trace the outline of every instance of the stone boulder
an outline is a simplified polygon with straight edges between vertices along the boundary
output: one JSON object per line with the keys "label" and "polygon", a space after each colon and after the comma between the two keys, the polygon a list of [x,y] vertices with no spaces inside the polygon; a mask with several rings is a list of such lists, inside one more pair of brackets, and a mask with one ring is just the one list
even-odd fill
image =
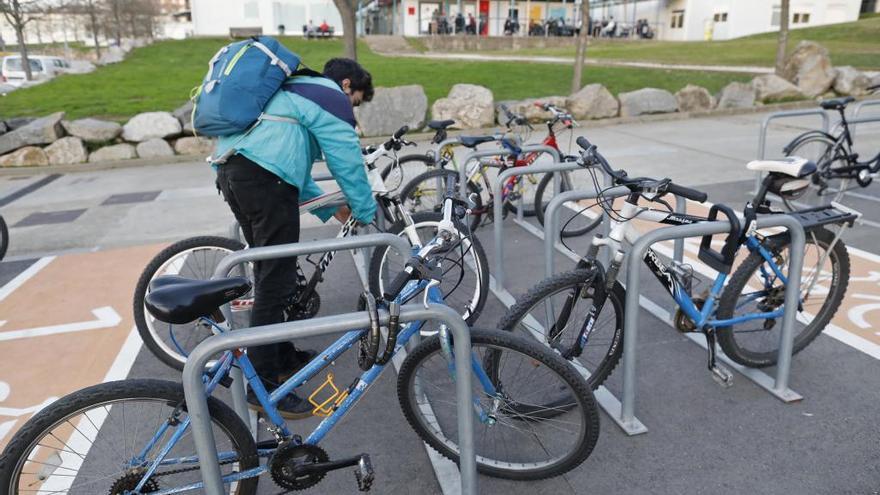
{"label": "stone boulder", "polygon": [[100,58],[97,62],[97,65],[106,65],[111,64],[118,63],[123,61],[125,57],[126,51],[122,48],[118,46],[111,46],[107,48],[103,52]]}
{"label": "stone boulder", "polygon": [[88,118],[71,121],[63,121],[62,124],[68,134],[79,138],[88,143],[102,143],[110,141],[119,136],[122,132],[122,127],[119,123]]}
{"label": "stone boulder", "polygon": [[842,95],[861,96],[868,94],[867,88],[872,86],[871,79],[864,73],[850,66],[844,66],[835,68],[835,78],[833,87],[835,92]]}
{"label": "stone boulder", "polygon": [[192,122],[193,103],[191,100],[186,103],[172,112],[172,115],[179,120],[182,126],[183,132],[186,135],[193,135],[194,133]]}
{"label": "stone boulder", "polygon": [[835,79],[835,73],[832,67],[830,58],[826,49],[817,43],[809,41],[800,41],[787,60],[783,73],[783,77],[798,86],[807,97],[815,97],[823,94],[831,88]]}
{"label": "stone boulder", "polygon": [[642,88],[642,89],[630,92],[620,93],[618,96],[620,103],[620,113],[622,117],[629,117],[647,114],[668,113],[677,111],[678,105],[676,99],[672,94],[665,90],[653,88]]}
{"label": "stone boulder", "polygon": [[495,117],[494,100],[492,92],[485,87],[469,84],[455,84],[446,98],[441,98],[435,101],[432,107],[432,119],[439,120],[452,119],[456,121],[455,127],[463,129],[472,129],[490,127],[494,124]]}
{"label": "stone boulder", "polygon": [[718,103],[716,108],[746,108],[754,106],[756,98],[756,90],[750,83],[732,82],[723,88],[717,98]]}
{"label": "stone boulder", "polygon": [[175,142],[174,149],[179,155],[190,155],[207,156],[212,154],[214,149],[214,141],[210,139],[199,137],[182,137]]}
{"label": "stone boulder", "polygon": [[169,112],[148,112],[136,115],[123,126],[123,139],[130,142],[143,142],[151,139],[172,137],[180,134],[182,130],[181,122]]}
{"label": "stone boulder", "polygon": [[516,101],[511,101],[497,102],[496,106],[497,114],[497,122],[502,125],[507,123],[507,117],[501,109],[502,104],[506,106],[510,111],[524,117],[530,122],[534,123],[545,122],[553,118],[553,114],[536,105],[536,103],[542,104],[549,103],[554,105],[562,110],[566,111],[566,98],[562,96],[548,96],[546,97]]}
{"label": "stone boulder", "polygon": [[424,127],[428,103],[427,97],[422,86],[418,85],[409,85],[394,87],[382,87],[376,88],[372,101],[363,103],[354,109],[355,116],[363,136],[389,136],[398,130],[402,125],[407,125],[412,133]]}
{"label": "stone boulder", "polygon": [[163,139],[155,138],[139,143],[136,147],[136,151],[139,158],[157,158],[174,156],[174,151],[169,143]]}
{"label": "stone boulder", "polygon": [[50,165],[62,165],[77,164],[86,162],[88,158],[88,153],[81,139],[77,137],[65,137],[56,141],[44,149]]}
{"label": "stone boulder", "polygon": [[14,130],[25,126],[38,119],[31,117],[19,117],[6,120],[5,122],[9,131]]}
{"label": "stone boulder", "polygon": [[566,98],[566,107],[575,119],[599,119],[616,117],[619,111],[620,105],[617,99],[602,85],[597,83],[585,86],[575,93]]}
{"label": "stone boulder", "polygon": [[137,157],[135,146],[125,143],[100,148],[90,154],[88,161],[91,163],[97,162],[114,161],[132,159]]}
{"label": "stone boulder", "polygon": [[35,120],[10,132],[0,135],[0,154],[4,154],[25,146],[34,145],[50,144],[64,135],[64,131],[60,123],[64,116],[64,112],[58,112]]}
{"label": "stone boulder", "polygon": [[805,98],[805,96],[799,88],[785,79],[774,74],[766,74],[755,77],[751,83],[756,93],[756,98],[758,101],[765,102]]}
{"label": "stone boulder", "polygon": [[705,87],[689,84],[674,94],[679,112],[698,112],[711,110],[715,104],[715,99]]}
{"label": "stone boulder", "polygon": [[47,154],[42,148],[34,146],[26,146],[6,155],[0,156],[0,167],[15,167],[38,166],[45,166],[49,164],[49,160]]}
{"label": "stone boulder", "polygon": [[9,130],[6,123],[2,121],[0,121],[0,135],[1,135],[5,133]]}

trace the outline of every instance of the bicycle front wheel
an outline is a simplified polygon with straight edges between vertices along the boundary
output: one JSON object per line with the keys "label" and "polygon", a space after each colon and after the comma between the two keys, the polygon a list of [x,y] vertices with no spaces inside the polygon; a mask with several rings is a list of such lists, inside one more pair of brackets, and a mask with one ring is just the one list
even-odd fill
{"label": "bicycle front wheel", "polygon": [[[441,212],[447,181],[452,180],[458,183],[459,177],[458,171],[443,169],[434,169],[421,174],[415,177],[402,188],[400,195],[400,199],[406,209],[412,213],[427,212],[436,213]],[[476,230],[480,225],[484,209],[479,190],[473,182],[468,182],[467,188],[469,199],[475,203],[467,219],[467,223],[472,231]]]}
{"label": "bicycle front wheel", "polygon": [[[586,208],[579,205],[574,209],[564,207],[560,210],[559,219],[560,236],[563,238],[576,237],[583,235],[591,231],[602,223],[602,210],[597,206]],[[535,214],[539,223],[544,227],[546,209],[550,202],[556,194],[553,186],[554,174],[546,174],[540,182],[535,193]],[[558,193],[575,190],[569,172],[561,172],[560,176],[559,189]]]}
{"label": "bicycle front wheel", "polygon": [[[494,477],[518,480],[536,480],[561,475],[580,465],[592,452],[599,436],[599,414],[593,395],[583,378],[563,359],[545,347],[507,332],[492,330],[472,330],[471,339],[474,368],[485,372],[481,381],[478,370],[473,377],[473,401],[488,414],[476,421],[474,435],[478,471]],[[455,379],[450,373],[450,365],[441,348],[439,335],[423,341],[404,361],[398,377],[398,397],[405,417],[422,440],[446,457],[458,463],[459,455]],[[568,397],[567,403],[553,408],[542,406],[561,397]],[[494,394],[484,381],[488,381],[494,389]]]}
{"label": "bicycle front wheel", "polygon": [[[145,268],[136,284],[133,305],[136,326],[143,341],[149,350],[165,364],[178,370],[182,370],[188,354],[200,343],[212,334],[210,327],[202,322],[195,321],[180,325],[165,323],[155,319],[146,309],[144,303],[151,281],[163,275],[176,275],[199,280],[207,280],[211,278],[217,265],[226,255],[246,247],[241,242],[224,237],[202,236],[187,239],[174,243],[155,256]],[[243,328],[248,326],[250,313],[248,304],[233,304],[233,313],[236,327]],[[251,265],[236,267],[229,276],[246,276],[253,281],[252,270]],[[252,295],[245,295],[239,302],[252,302]]]}
{"label": "bicycle front wheel", "polygon": [[[801,352],[825,328],[840,306],[847,288],[850,274],[850,260],[844,243],[840,240],[832,246],[834,233],[825,229],[807,231],[800,297],[801,304],[795,324],[793,353]],[[762,256],[753,251],[734,273],[721,296],[717,313],[718,319],[729,319],[737,316],[774,311],[783,306],[785,286]],[[718,328],[718,343],[731,359],[745,366],[761,368],[776,365],[783,317],[750,320],[735,325]],[[765,245],[770,249],[779,268],[787,275],[790,255],[790,239],[787,233],[770,237]]]}
{"label": "bicycle front wheel", "polygon": [[[151,465],[187,416],[182,388],[179,384],[162,380],[140,379],[104,383],[75,392],[55,402],[30,419],[14,436],[0,458],[0,492],[10,494],[42,493],[91,495],[96,494],[122,495],[134,491],[142,481],[147,467]],[[221,473],[226,476],[258,467],[259,461],[254,441],[245,425],[227,405],[210,397],[208,402],[213,432],[221,462]],[[198,459],[191,434],[184,434],[165,456],[157,471],[142,484],[139,493],[147,493],[201,482]],[[256,494],[258,478],[254,477],[225,485],[226,493],[240,495]]]}

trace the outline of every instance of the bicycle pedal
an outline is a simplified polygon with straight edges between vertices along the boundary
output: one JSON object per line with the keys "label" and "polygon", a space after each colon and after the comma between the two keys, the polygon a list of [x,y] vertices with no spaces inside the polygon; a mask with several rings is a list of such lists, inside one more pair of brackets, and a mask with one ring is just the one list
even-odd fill
{"label": "bicycle pedal", "polygon": [[370,491],[375,476],[370,459],[369,454],[362,454],[357,464],[357,468],[354,472],[358,486],[358,490],[364,492]]}
{"label": "bicycle pedal", "polygon": [[725,388],[730,388],[733,384],[733,376],[731,372],[722,366],[716,365],[710,369],[713,380],[720,385]]}

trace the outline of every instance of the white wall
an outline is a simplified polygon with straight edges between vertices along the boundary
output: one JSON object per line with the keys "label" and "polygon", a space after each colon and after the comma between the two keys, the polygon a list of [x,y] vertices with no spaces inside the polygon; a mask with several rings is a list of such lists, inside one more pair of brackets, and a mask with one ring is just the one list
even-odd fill
{"label": "white wall", "polygon": [[261,27],[265,35],[278,35],[278,24],[284,24],[286,34],[301,34],[303,25],[307,24],[310,20],[318,27],[325,19],[328,24],[334,27],[336,34],[343,34],[341,18],[332,0],[192,0],[193,32],[197,35],[228,35],[230,27]]}

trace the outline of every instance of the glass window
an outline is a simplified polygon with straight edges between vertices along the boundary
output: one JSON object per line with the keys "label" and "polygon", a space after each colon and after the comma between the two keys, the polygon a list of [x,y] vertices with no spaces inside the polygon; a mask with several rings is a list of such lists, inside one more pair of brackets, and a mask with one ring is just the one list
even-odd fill
{"label": "glass window", "polygon": [[810,18],[810,14],[808,13],[802,13],[801,16],[801,23],[808,23]]}
{"label": "glass window", "polygon": [[[8,57],[6,60],[6,70],[13,71],[23,71],[23,67],[20,57]],[[43,67],[41,62],[37,60],[29,59],[29,65],[31,66],[31,70],[39,72],[43,70]]]}
{"label": "glass window", "polygon": [[714,14],[714,22],[720,22],[721,15],[719,13],[715,13],[717,14]]}
{"label": "glass window", "polygon": [[775,5],[772,10],[771,19],[771,26],[776,27],[780,27],[781,17],[781,7]]}
{"label": "glass window", "polygon": [[673,28],[682,28],[683,24],[684,10],[676,10],[672,12],[670,27]]}
{"label": "glass window", "polygon": [[721,17],[721,22],[727,22],[728,14],[729,13],[725,13],[727,12],[721,14],[722,18]]}
{"label": "glass window", "polygon": [[793,24],[796,24],[800,22],[800,15],[799,13],[795,13],[793,16]]}

